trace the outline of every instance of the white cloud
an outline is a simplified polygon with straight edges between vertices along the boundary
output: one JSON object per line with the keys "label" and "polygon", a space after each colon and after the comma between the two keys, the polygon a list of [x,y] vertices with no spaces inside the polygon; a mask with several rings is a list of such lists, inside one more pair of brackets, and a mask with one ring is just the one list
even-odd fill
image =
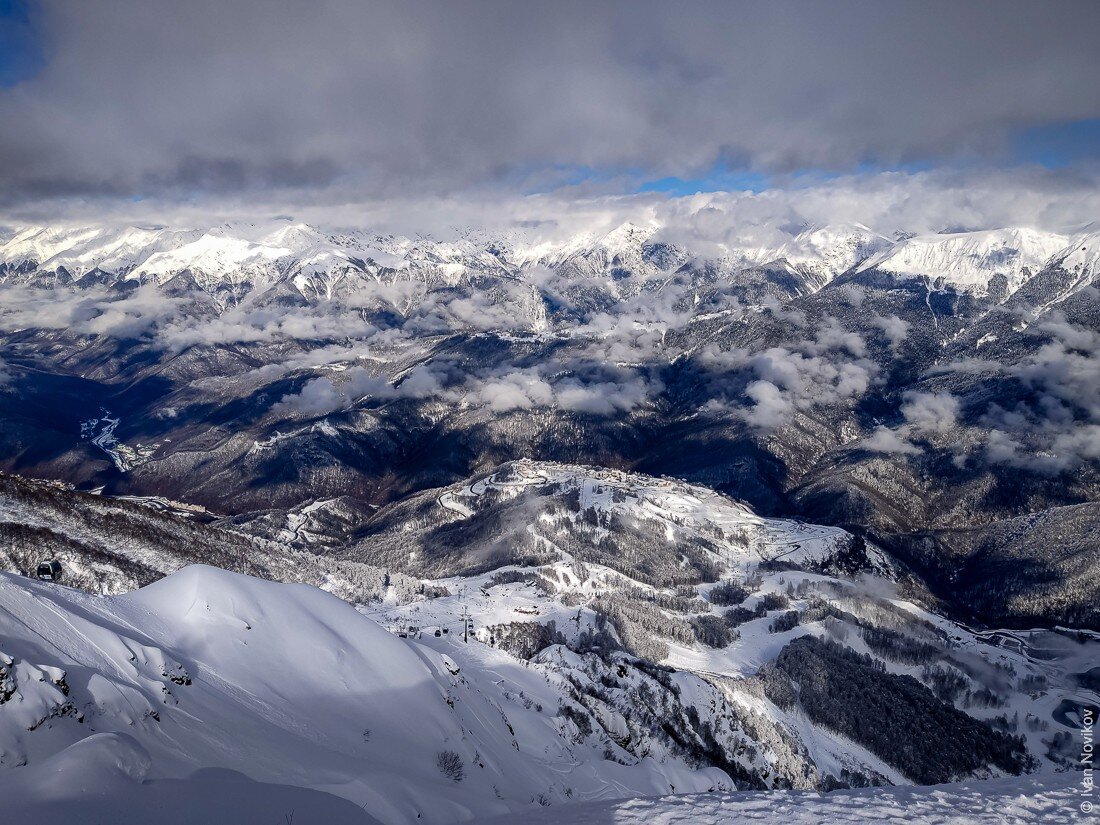
{"label": "white cloud", "polygon": [[887,454],[920,454],[921,450],[906,439],[907,431],[903,429],[895,430],[880,425],[869,437],[859,442],[859,446],[867,450],[878,453]]}
{"label": "white cloud", "polygon": [[886,316],[874,315],[871,320],[872,324],[883,331],[892,349],[896,352],[907,338],[910,327],[909,322],[895,315]]}
{"label": "white cloud", "polygon": [[768,381],[759,380],[749,384],[745,392],[755,405],[744,414],[744,419],[752,426],[762,429],[775,429],[788,423],[794,411],[794,403],[790,396],[784,393],[774,384]]}
{"label": "white cloud", "polygon": [[422,365],[418,365],[411,370],[400,382],[397,387],[398,392],[402,397],[417,398],[425,398],[442,393],[442,386],[439,376],[429,367]]}
{"label": "white cloud", "polygon": [[909,391],[903,395],[904,401],[900,409],[907,423],[917,430],[924,432],[945,432],[956,426],[960,405],[959,400],[949,393],[933,393]]}
{"label": "white cloud", "polygon": [[[646,169],[648,175],[698,177],[723,161],[777,174],[805,168],[848,169],[867,161],[891,165],[970,156],[1000,159],[1019,130],[1098,117],[1097,94],[1089,84],[1064,81],[1098,76],[1096,3],[1018,4],[891,4],[870,15],[862,4],[808,4],[781,14],[765,4],[710,1],[690,4],[525,3],[329,4],[314,8],[246,1],[208,5],[149,0],[93,4],[51,1],[34,18],[48,58],[42,71],[0,93],[0,198],[25,204],[30,199],[83,198],[93,210],[109,197],[223,195],[245,202],[281,195],[298,204],[346,204],[350,193],[521,191],[562,185],[584,167],[636,183],[637,176],[619,170]],[[976,194],[970,212],[986,208]],[[899,36],[920,48],[898,47]]]}
{"label": "white cloud", "polygon": [[338,382],[328,377],[318,377],[308,380],[299,392],[284,396],[271,410],[277,414],[291,414],[309,417],[322,416],[348,407],[367,398],[375,400],[387,400],[397,395],[386,378],[372,375],[362,368],[352,368],[345,371]]}
{"label": "white cloud", "polygon": [[531,371],[515,371],[499,378],[489,380],[480,386],[478,392],[481,401],[495,412],[504,412],[517,409],[526,409],[552,405],[554,398],[554,392],[550,385],[535,373]]}
{"label": "white cloud", "polygon": [[346,395],[339,391],[330,379],[323,377],[318,377],[307,382],[298,393],[285,395],[273,408],[273,412],[281,414],[295,414],[309,417],[325,415],[340,409],[348,403]]}
{"label": "white cloud", "polygon": [[555,384],[556,403],[559,408],[603,416],[632,411],[646,401],[649,389],[644,381],[638,378],[632,378],[619,383],[605,382],[583,383],[575,379],[566,379]]}

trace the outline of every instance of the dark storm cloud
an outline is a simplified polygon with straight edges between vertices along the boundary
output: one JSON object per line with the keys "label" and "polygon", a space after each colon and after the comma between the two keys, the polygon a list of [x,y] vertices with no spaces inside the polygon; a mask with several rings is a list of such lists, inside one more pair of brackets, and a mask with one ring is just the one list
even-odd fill
{"label": "dark storm cloud", "polygon": [[45,61],[40,72],[0,93],[0,198],[9,203],[68,194],[148,196],[344,186],[376,196],[500,187],[546,186],[592,169],[657,176],[706,174],[717,162],[772,172],[811,168],[846,169],[861,163],[897,164],[971,153],[996,155],[1019,130],[1100,116],[1099,3],[615,3],[409,2],[335,3],[45,0],[30,21]]}

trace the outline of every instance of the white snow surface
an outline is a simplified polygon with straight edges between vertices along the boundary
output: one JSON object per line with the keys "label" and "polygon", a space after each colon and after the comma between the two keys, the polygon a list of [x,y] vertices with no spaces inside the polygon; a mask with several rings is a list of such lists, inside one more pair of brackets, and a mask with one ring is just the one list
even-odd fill
{"label": "white snow surface", "polygon": [[1071,239],[1063,235],[1024,228],[1012,228],[975,232],[923,235],[906,239],[868,259],[858,267],[858,271],[876,270],[910,278],[926,278],[938,285],[950,285],[962,291],[983,294],[987,291],[990,280],[996,275],[1003,275],[1007,280],[1010,295],[1026,280],[1025,269],[1034,275],[1053,257],[1066,250]]}
{"label": "white snow surface", "polygon": [[255,782],[234,771],[204,768],[183,779],[146,780],[150,762],[149,753],[130,735],[118,733],[97,733],[34,765],[10,772],[0,772],[0,792],[7,821],[52,825],[76,823],[110,823],[114,825],[186,825],[197,822],[219,825],[243,823],[285,823],[289,820],[330,825],[377,825],[378,821],[351,802],[329,794],[298,787]]}
{"label": "white snow surface", "polygon": [[1063,251],[1064,256],[1061,261],[1061,265],[1066,271],[1077,274],[1082,283],[1093,279],[1100,270],[1100,232],[1095,229],[1078,235],[1071,240],[1068,247]]}
{"label": "white snow surface", "polygon": [[[63,267],[77,282],[94,270],[161,283],[187,270],[209,290],[221,283],[269,282],[285,276],[301,284],[318,275],[338,276],[349,269],[369,273],[406,271],[451,283],[472,271],[486,270],[508,275],[569,264],[570,271],[583,277],[595,276],[614,266],[631,268],[640,278],[661,277],[696,255],[688,248],[672,247],[664,264],[643,259],[643,247],[660,238],[663,227],[653,221],[645,224],[626,223],[605,233],[587,232],[557,240],[477,237],[477,232],[454,242],[325,230],[302,223],[240,223],[194,228],[121,226],[55,227],[30,225],[0,244],[0,265],[19,267],[33,263],[39,272],[53,272]],[[782,243],[769,245],[733,238],[714,252],[735,269],[768,266],[786,267],[806,275],[815,290],[846,271],[875,269],[905,278],[928,278],[964,291],[983,293],[994,274],[1006,275],[1011,293],[1023,282],[1025,268],[1034,274],[1051,259],[1065,259],[1065,266],[1096,270],[1096,233],[1073,237],[1021,227],[918,236],[894,241],[858,223],[811,227]]]}
{"label": "white snow surface", "polygon": [[[656,535],[703,531],[721,547],[714,557],[723,579],[742,580],[770,560],[806,563],[828,558],[847,534],[838,528],[763,518],[744,505],[711,490],[676,481],[610,470],[547,462],[517,461],[473,483],[444,489],[437,504],[452,519],[473,518],[490,489],[495,501],[542,487],[578,490],[580,506],[652,523]],[[559,560],[538,568],[538,574],[553,586],[552,592],[529,581],[497,582],[498,571],[467,577],[458,576],[434,581],[450,595],[403,604],[382,601],[359,608],[396,632],[415,627],[430,637],[436,629],[461,632],[463,615],[471,617],[477,639],[492,644],[491,628],[514,622],[551,622],[571,641],[595,624],[595,613],[583,605],[598,594],[635,591],[672,595],[672,590],[655,588],[597,563],[579,564],[562,550]],[[931,613],[897,596],[885,557],[871,544],[867,553],[881,565],[882,577],[871,576],[851,590],[883,594],[898,609],[943,630],[957,656],[977,673],[1012,672],[1016,679],[1039,679],[1046,686],[1038,692],[1013,691],[1005,706],[968,709],[973,716],[989,720],[999,715],[1037,721],[1038,727],[1019,726],[1030,752],[1040,757],[1044,771],[1052,768],[1043,759],[1052,732],[1066,727],[1057,721],[1057,710],[1064,701],[1083,703],[1095,701],[1094,694],[1078,685],[1071,674],[1088,671],[1100,648],[1095,641],[1072,641],[1049,630],[975,631]],[[823,622],[807,622],[785,632],[772,632],[771,623],[779,610],[738,625],[739,637],[723,648],[668,639],[669,652],[663,663],[709,680],[748,679],[799,635],[828,635]],[[742,706],[778,721],[798,734],[821,773],[839,774],[843,768],[871,769],[899,785],[911,781],[859,745],[813,724],[802,714],[785,714],[769,703],[734,688],[732,698]],[[841,584],[837,578],[800,570],[782,570],[763,574],[756,593],[743,604],[751,610],[765,593],[783,594],[802,583]],[[890,671],[920,677],[921,667],[890,662]],[[860,653],[874,654],[854,633],[845,643]],[[860,613],[859,605],[839,596],[834,603],[843,610]],[[726,608],[702,604],[698,611],[721,615]],[[809,602],[792,596],[790,609],[805,608]],[[533,576],[532,568],[510,567],[502,570]],[[714,585],[700,584],[694,589],[705,598]],[[537,535],[541,520],[527,528]]]}
{"label": "white snow surface", "polygon": [[778,248],[774,254],[774,260],[785,262],[796,270],[815,274],[822,286],[833,278],[865,260],[869,257],[892,245],[890,240],[861,224],[839,224],[806,230]]}
{"label": "white snow surface", "polygon": [[[487,825],[722,825],[739,822],[774,823],[778,825],[829,823],[897,823],[901,825],[970,825],[976,823],[1011,825],[1087,823],[1093,820],[1080,806],[1090,798],[1078,772],[932,786],[843,790],[826,794],[795,791],[689,794],[589,803],[576,803],[479,820]],[[346,800],[307,789],[256,782],[230,771],[202,770],[183,780],[144,780],[149,756],[133,738],[124,734],[95,734],[38,765],[0,783],[5,812],[14,821],[34,822],[38,825],[67,825],[74,822],[109,822],[113,825],[186,825],[197,822],[219,825],[287,822],[372,825],[378,821]]]}
{"label": "white snow surface", "polygon": [[[576,655],[557,645],[526,663],[488,644],[492,625],[553,620],[568,639],[593,626],[594,612],[562,597],[648,587],[598,564],[577,565],[566,555],[539,571],[561,588],[550,593],[528,582],[493,583],[493,574],[439,581],[451,594],[409,604],[389,600],[356,608],[313,587],[264,581],[205,566],[188,567],[130,595],[104,597],[0,573],[0,796],[28,821],[66,822],[80,809],[112,822],[162,821],[282,821],[278,806],[302,812],[297,821],[461,822],[503,814],[563,817],[529,821],[634,822],[643,816],[655,822],[794,821],[848,821],[830,805],[845,795],[793,794],[652,798],[670,792],[733,790],[728,777],[716,769],[695,770],[656,744],[648,757],[626,764],[604,757],[605,742],[577,735],[557,709],[570,695],[566,676],[582,674]],[[685,530],[710,526],[714,537],[740,537],[716,558],[734,579],[758,562],[796,549],[812,560],[837,540],[831,528],[767,520],[717,493],[678,482],[560,464],[515,461],[505,471],[442,492],[437,505],[452,519],[470,518],[491,488],[497,498],[547,484],[578,487],[582,506],[624,511]],[[1095,699],[1069,676],[1094,666],[1096,645],[1045,631],[971,631],[896,598],[893,605],[950,633],[957,658],[975,669],[1008,668],[1020,679],[1042,676],[1048,687],[1037,693],[1015,692],[1007,706],[971,711],[984,719],[1003,714],[1045,722],[1026,734],[1030,752],[1041,755],[1052,732],[1065,727],[1058,714],[1063,702]],[[722,649],[671,642],[667,663],[679,669],[678,684],[705,705],[697,677],[721,686],[730,700],[787,728],[803,743],[821,774],[868,769],[899,785],[910,781],[862,747],[814,725],[801,713],[785,713],[737,685],[799,635],[825,633],[818,621],[775,634],[766,615],[740,625],[740,638]],[[948,810],[981,821],[980,784],[960,798],[953,790],[859,791],[848,795],[870,821],[927,807],[927,821],[944,821]],[[988,787],[1014,789],[1020,822],[1036,811],[1044,817],[1068,794],[1026,778]],[[746,605],[805,580],[826,580],[819,574],[790,570],[766,574]],[[435,762],[442,750],[458,752],[467,773],[460,783],[443,777]],[[236,799],[238,819],[218,819],[211,800]],[[181,800],[197,799],[193,819],[173,819]],[[474,640],[461,643],[462,616],[473,617]],[[392,630],[419,627],[415,638],[398,638]],[[916,675],[920,668],[894,664],[892,670]],[[852,649],[869,652],[856,636]],[[886,592],[890,583],[867,584]]]}
{"label": "white snow surface", "polygon": [[516,817],[508,816],[487,820],[485,825],[634,825],[718,825],[746,822],[792,825],[892,823],[899,825],[970,825],[975,822],[1002,825],[1061,824],[1094,822],[1092,815],[1082,812],[1081,803],[1093,797],[1082,794],[1081,774],[1070,772],[1042,777],[1028,777],[934,786],[845,790],[825,794],[792,791],[752,792],[728,794],[687,795],[578,805]]}
{"label": "white snow surface", "polygon": [[[715,768],[697,770],[659,754],[628,766],[605,758],[601,742],[577,741],[556,709],[568,693],[560,678],[487,647],[453,639],[405,640],[392,635],[342,600],[311,586],[272,583],[205,566],[192,566],[126,596],[102,597],[0,573],[0,697],[11,694],[0,706],[0,779],[10,788],[55,766],[81,765],[94,755],[103,771],[125,774],[126,781],[186,780],[202,768],[237,771],[255,782],[306,788],[340,796],[384,823],[458,822],[531,807],[538,796],[554,803],[732,788],[727,776]],[[465,765],[465,778],[458,783],[440,773],[436,759],[441,751],[454,750]],[[58,757],[85,737],[124,733],[127,739],[82,744],[86,749]],[[58,784],[69,788],[68,770],[54,770]]]}
{"label": "white snow surface", "polygon": [[[672,541],[679,529],[705,533],[723,547],[722,562],[732,571],[743,573],[763,561],[811,562],[829,557],[848,536],[844,529],[787,519],[764,518],[756,514],[749,506],[705,487],[684,482],[603,468],[523,459],[508,463],[504,469],[473,483],[444,491],[438,498],[439,505],[462,519],[472,516],[479,505],[479,499],[490,489],[509,498],[531,488],[576,488],[582,511],[591,508],[611,515],[616,513],[654,524]],[[886,559],[872,550],[884,565]]]}

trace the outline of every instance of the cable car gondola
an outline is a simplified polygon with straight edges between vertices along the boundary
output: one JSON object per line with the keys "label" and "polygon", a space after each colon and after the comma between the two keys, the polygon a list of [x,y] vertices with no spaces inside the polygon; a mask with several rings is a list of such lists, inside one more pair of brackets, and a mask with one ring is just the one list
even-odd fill
{"label": "cable car gondola", "polygon": [[36,572],[36,576],[39,580],[57,582],[62,579],[62,568],[60,562],[56,560],[53,560],[39,564]]}

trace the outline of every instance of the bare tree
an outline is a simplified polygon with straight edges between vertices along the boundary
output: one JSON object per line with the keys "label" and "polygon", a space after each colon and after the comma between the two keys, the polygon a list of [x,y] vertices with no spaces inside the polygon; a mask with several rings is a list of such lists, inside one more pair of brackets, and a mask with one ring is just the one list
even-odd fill
{"label": "bare tree", "polygon": [[465,775],[464,764],[460,756],[457,752],[450,750],[442,750],[437,756],[437,766],[444,775],[456,782],[461,782]]}

